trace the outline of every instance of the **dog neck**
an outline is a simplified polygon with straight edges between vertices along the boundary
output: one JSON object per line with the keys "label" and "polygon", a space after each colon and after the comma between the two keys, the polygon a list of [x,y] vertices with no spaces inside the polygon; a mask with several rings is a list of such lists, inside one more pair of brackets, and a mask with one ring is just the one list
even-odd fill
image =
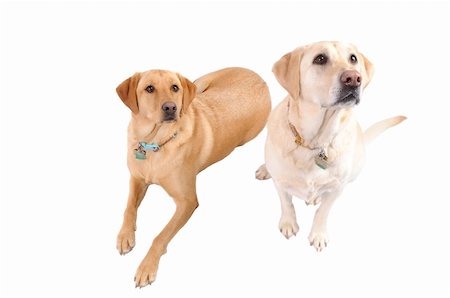
{"label": "dog neck", "polygon": [[310,148],[325,148],[329,146],[341,128],[344,121],[350,109],[337,109],[325,108],[309,101],[298,99],[292,101],[291,97],[288,101],[288,120],[295,128],[301,139],[303,139],[303,146]]}
{"label": "dog neck", "polygon": [[178,121],[171,122],[167,123],[163,122],[155,122],[143,117],[139,116],[133,116],[130,122],[129,131],[134,139],[138,142],[145,141],[143,142],[159,144],[177,132],[179,126]]}

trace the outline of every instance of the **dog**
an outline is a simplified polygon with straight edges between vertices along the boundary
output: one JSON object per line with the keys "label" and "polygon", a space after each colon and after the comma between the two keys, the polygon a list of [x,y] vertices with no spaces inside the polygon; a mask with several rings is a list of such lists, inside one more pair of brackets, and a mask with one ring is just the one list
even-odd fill
{"label": "dog", "polygon": [[372,79],[374,69],[372,63],[352,45],[339,42],[319,42],[298,48],[288,53],[275,63],[272,70],[276,78],[289,95],[270,113],[267,126],[268,130],[265,148],[265,163],[256,172],[256,178],[261,180],[272,178],[281,201],[281,218],[279,222],[280,232],[288,239],[299,231],[294,207],[292,201],[293,196],[303,199],[308,204],[320,204],[316,212],[308,239],[311,245],[318,251],[323,250],[328,244],[327,227],[327,218],[331,207],[347,183],[354,180],[363,166],[365,145],[385,130],[402,122],[407,117],[397,116],[377,123],[363,132],[355,117],[352,108],[359,103],[362,92]]}
{"label": "dog", "polygon": [[198,205],[196,190],[196,175],[210,165],[225,158],[236,148],[255,138],[264,127],[271,109],[271,100],[267,84],[254,72],[243,68],[226,68],[203,76],[193,83],[178,73],[165,70],[152,70],[135,74],[121,83],[116,90],[123,103],[131,110],[131,120],[128,127],[128,143],[127,162],[130,173],[129,194],[122,225],[117,237],[117,249],[121,255],[130,252],[135,245],[135,237],[137,210],[145,195],[149,185],[154,184],[160,185],[173,199],[176,205],[176,211],[166,226],[154,240],[147,254],[139,266],[135,275],[135,287],[143,287],[155,281],[160,258],[166,251],[169,242],[189,219]]}

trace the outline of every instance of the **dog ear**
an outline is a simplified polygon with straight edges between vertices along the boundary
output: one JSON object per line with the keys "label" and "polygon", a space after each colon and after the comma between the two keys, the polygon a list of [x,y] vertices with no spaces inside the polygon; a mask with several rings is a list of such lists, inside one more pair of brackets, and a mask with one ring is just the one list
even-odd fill
{"label": "dog ear", "polygon": [[128,106],[133,113],[137,114],[139,110],[138,106],[136,90],[137,85],[140,79],[140,73],[135,73],[133,76],[127,79],[120,84],[116,89],[116,91],[119,96],[126,106]]}
{"label": "dog ear", "polygon": [[182,102],[182,106],[180,110],[180,116],[181,116],[186,112],[188,108],[195,96],[196,92],[196,85],[181,75],[177,73],[178,78],[180,81],[182,86],[183,92]]}
{"label": "dog ear", "polygon": [[303,49],[304,48],[300,47],[291,52],[287,53],[279,60],[273,65],[272,71],[278,81],[284,89],[286,89],[292,98],[295,99],[299,97],[301,92],[300,87],[300,62],[303,55]]}
{"label": "dog ear", "polygon": [[372,78],[374,73],[374,67],[372,63],[362,54],[360,53],[363,59],[362,68],[363,85],[363,89],[368,85]]}

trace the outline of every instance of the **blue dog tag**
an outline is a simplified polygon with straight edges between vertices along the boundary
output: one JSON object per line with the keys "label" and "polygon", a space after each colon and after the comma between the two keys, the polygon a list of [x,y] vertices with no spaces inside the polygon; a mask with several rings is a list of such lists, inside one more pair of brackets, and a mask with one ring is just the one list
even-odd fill
{"label": "blue dog tag", "polygon": [[148,144],[144,142],[139,142],[139,145],[145,150],[153,150],[151,151],[156,152],[160,150],[160,146],[154,143]]}

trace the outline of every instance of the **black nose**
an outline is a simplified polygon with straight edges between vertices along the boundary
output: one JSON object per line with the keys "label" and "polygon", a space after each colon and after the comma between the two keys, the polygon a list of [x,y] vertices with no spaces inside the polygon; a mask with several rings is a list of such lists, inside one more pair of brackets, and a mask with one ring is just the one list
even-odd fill
{"label": "black nose", "polygon": [[170,101],[166,102],[162,105],[162,110],[167,114],[174,114],[176,112],[177,108],[176,104],[174,102]]}
{"label": "black nose", "polygon": [[361,84],[361,76],[359,72],[355,70],[348,70],[343,72],[340,78],[342,83],[346,86],[353,87],[359,87]]}

